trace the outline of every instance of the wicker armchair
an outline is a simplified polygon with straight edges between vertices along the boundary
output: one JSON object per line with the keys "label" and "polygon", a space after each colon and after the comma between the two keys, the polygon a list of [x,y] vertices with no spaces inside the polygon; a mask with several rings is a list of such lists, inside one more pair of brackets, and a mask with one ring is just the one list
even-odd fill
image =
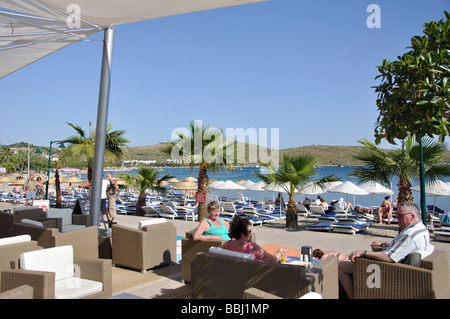
{"label": "wicker armchair", "polygon": [[0,299],[33,299],[34,292],[34,288],[28,285],[23,285],[18,287],[17,287],[7,291],[0,293]]}
{"label": "wicker armchair", "polygon": [[192,298],[229,299],[241,299],[247,296],[245,291],[249,288],[253,288],[281,298],[296,299],[312,291],[319,293],[325,299],[338,299],[338,280],[337,259],[333,257],[327,258],[311,269],[300,266],[256,261],[227,256],[216,255],[209,253],[200,253],[192,262],[191,286],[192,290]]}
{"label": "wicker armchair", "polygon": [[[47,271],[19,269],[19,260],[11,261],[11,266],[13,269],[1,271],[1,279],[2,283],[1,292],[5,292],[23,285],[28,285],[33,287],[33,299],[54,299],[56,290],[55,283],[59,280],[52,267]],[[112,269],[111,260],[93,258],[73,257],[73,262],[75,273],[75,277],[81,278],[102,283],[99,292],[93,293],[82,298],[83,299],[105,299],[112,296]],[[85,286],[84,284],[78,285],[76,282],[66,287],[75,288],[78,294]],[[63,270],[56,267],[57,272]],[[54,260],[50,263],[54,266]]]}
{"label": "wicker armchair", "polygon": [[431,255],[422,260],[422,265],[419,267],[396,263],[389,263],[372,260],[364,258],[356,258],[354,265],[354,272],[353,276],[354,286],[354,295],[355,299],[425,299],[432,298],[445,299],[450,298],[449,282],[448,263],[446,253],[442,251],[434,251]]}
{"label": "wicker armchair", "polygon": [[[38,246],[38,242],[29,240],[31,241],[20,242],[3,245],[0,246],[0,270],[8,270],[12,267],[10,267],[11,260],[15,260],[19,258],[20,254],[24,252],[36,250],[43,249],[42,247]],[[0,288],[1,286],[1,279],[0,281]]]}
{"label": "wicker armchair", "polygon": [[[191,279],[191,261],[196,257],[198,253],[202,252],[206,252],[212,247],[219,247],[227,241],[221,240],[209,240],[193,241],[191,232],[186,232],[186,238],[181,239],[182,255],[181,261],[182,269],[182,280],[186,283],[190,283]],[[256,242],[256,236],[253,232],[251,235],[251,242]]]}
{"label": "wicker armchair", "polygon": [[98,242],[98,226],[92,226],[84,228],[64,233],[60,233],[57,228],[49,228],[44,230],[37,240],[39,246],[46,248],[50,248],[60,246],[69,245],[73,246],[74,252],[74,256],[77,257],[98,258],[99,253]]}
{"label": "wicker armchair", "polygon": [[167,264],[176,260],[176,229],[172,222],[168,222],[145,226],[141,229],[136,229],[120,225],[112,225],[112,261],[114,265],[118,265],[140,270],[143,274],[148,269],[152,268],[161,264]]}

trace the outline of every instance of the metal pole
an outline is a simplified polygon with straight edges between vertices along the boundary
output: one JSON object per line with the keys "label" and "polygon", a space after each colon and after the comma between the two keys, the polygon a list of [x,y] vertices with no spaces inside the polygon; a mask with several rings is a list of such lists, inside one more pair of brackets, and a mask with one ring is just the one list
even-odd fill
{"label": "metal pole", "polygon": [[102,62],[99,97],[96,129],[95,144],[95,148],[93,168],[93,173],[91,189],[90,210],[92,225],[97,226],[99,225],[99,219],[101,215],[101,190],[103,174],[105,149],[109,99],[112,64],[112,60],[114,33],[114,27],[108,27],[105,31],[104,37]]}
{"label": "metal pole", "polygon": [[49,157],[48,164],[47,175],[46,188],[45,199],[48,200],[49,184],[50,173],[51,159],[51,147],[53,142],[51,141],[50,140]]}
{"label": "metal pole", "polygon": [[419,141],[420,153],[420,164],[419,168],[420,178],[420,203],[422,215],[422,221],[425,226],[427,225],[427,221],[426,219],[427,213],[426,202],[425,181],[425,176],[424,178],[425,171],[424,167],[423,154],[422,137]]}

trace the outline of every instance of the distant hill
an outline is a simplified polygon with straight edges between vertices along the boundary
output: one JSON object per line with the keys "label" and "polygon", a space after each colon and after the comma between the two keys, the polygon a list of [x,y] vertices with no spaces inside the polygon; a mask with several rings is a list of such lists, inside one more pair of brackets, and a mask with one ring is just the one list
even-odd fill
{"label": "distant hill", "polygon": [[[364,146],[345,146],[323,145],[312,145],[279,150],[280,157],[283,153],[290,154],[306,153],[314,155],[318,161],[319,165],[339,165],[350,166],[358,165],[362,164],[355,159],[354,160],[353,155],[357,154]],[[140,160],[155,160],[157,165],[166,165],[169,158],[162,150],[164,147],[165,143],[161,143],[152,145],[132,147],[127,147],[127,159]],[[23,151],[27,151],[27,143],[23,143],[10,144],[9,147],[15,147]],[[449,150],[444,160],[446,164],[450,165],[450,150]],[[33,154],[38,146],[30,145],[31,153]],[[246,158],[248,158],[248,143],[245,142]],[[55,149],[55,154],[59,151]]]}
{"label": "distant hill", "polygon": [[[320,166],[321,165],[341,165],[348,166],[361,165],[361,163],[352,156],[356,154],[364,147],[362,146],[341,146],[319,145],[309,145],[311,146],[306,146],[284,149],[279,151],[280,157],[283,153],[290,154],[307,153],[315,156]],[[157,144],[147,146],[131,147],[127,148],[129,159],[144,160],[156,160],[156,164],[165,164],[169,157],[161,151],[164,146],[164,143]],[[446,164],[450,164],[450,151],[447,151],[447,155],[445,159]],[[248,147],[246,147],[246,154],[248,154]]]}

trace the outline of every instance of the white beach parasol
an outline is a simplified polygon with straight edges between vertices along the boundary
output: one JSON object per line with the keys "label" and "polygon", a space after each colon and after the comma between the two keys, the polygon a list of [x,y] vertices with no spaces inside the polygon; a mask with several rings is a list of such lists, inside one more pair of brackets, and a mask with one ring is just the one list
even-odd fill
{"label": "white beach parasol", "polygon": [[[445,196],[450,197],[450,185],[440,180],[436,180],[438,181],[429,182],[425,184],[425,193],[430,196],[434,196],[435,197],[434,206],[436,206],[436,200],[437,196]],[[420,192],[420,184],[419,186],[413,187],[411,188],[412,190]],[[449,211],[449,202],[448,204],[447,211]]]}
{"label": "white beach parasol", "polygon": [[349,181],[346,181],[328,190],[328,192],[348,194],[353,194],[354,196],[354,202],[353,206],[355,206],[355,196],[358,195],[368,195],[369,193],[353,183]]}
{"label": "white beach parasol", "polygon": [[371,206],[373,206],[373,194],[393,194],[394,192],[390,189],[382,185],[375,181],[369,181],[365,183],[358,186],[370,194],[371,194]]}
{"label": "white beach parasol", "polygon": [[230,180],[227,180],[227,181],[215,183],[211,187],[215,189],[226,190],[245,190],[246,188]]}
{"label": "white beach parasol", "polygon": [[323,187],[319,187],[319,186],[312,182],[308,183],[305,187],[301,189],[300,194],[310,195],[314,195],[327,192],[328,190],[333,188],[343,183],[340,181],[335,181],[337,182],[332,182],[326,183]]}
{"label": "white beach parasol", "polygon": [[241,186],[247,189],[252,186],[256,184],[256,183],[250,180],[247,180],[240,184]]}

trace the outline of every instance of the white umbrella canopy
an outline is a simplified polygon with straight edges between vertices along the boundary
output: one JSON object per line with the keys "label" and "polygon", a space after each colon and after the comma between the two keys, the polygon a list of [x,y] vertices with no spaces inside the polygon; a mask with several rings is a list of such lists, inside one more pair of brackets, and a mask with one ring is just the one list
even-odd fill
{"label": "white umbrella canopy", "polygon": [[[425,193],[430,196],[435,196],[434,205],[435,206],[436,206],[436,202],[437,196],[445,196],[450,197],[450,183],[445,183],[440,180],[436,180],[438,181],[429,182],[425,184]],[[413,187],[411,188],[412,190],[420,192],[420,184],[419,186]],[[450,209],[450,205],[448,200],[447,202],[447,211],[449,211]]]}
{"label": "white umbrella canopy", "polygon": [[394,192],[390,189],[382,185],[375,181],[369,181],[365,183],[358,186],[370,194],[371,194],[371,206],[373,206],[373,194],[393,194]]}
{"label": "white umbrella canopy", "polygon": [[241,186],[247,188],[245,189],[249,189],[249,187],[250,187],[256,184],[256,183],[250,180],[247,180],[240,184]]}
{"label": "white umbrella canopy", "polygon": [[194,12],[264,1],[267,0],[197,0],[193,1],[179,0],[135,0],[129,1],[115,0],[2,0],[1,7],[14,12],[0,12],[0,33],[4,37],[3,41],[9,50],[0,50],[0,78],[15,71],[75,42],[89,40],[90,36],[107,27],[117,25]]}
{"label": "white umbrella canopy", "polygon": [[359,186],[361,188],[371,194],[393,194],[394,192],[390,189],[382,185],[377,182],[373,181],[370,181],[365,183],[357,186]]}
{"label": "white umbrella canopy", "polygon": [[355,206],[356,205],[355,200],[355,196],[358,195],[368,195],[369,193],[355,184],[349,181],[346,181],[328,190],[328,192],[348,194],[353,194],[354,196],[354,202],[353,206]]}
{"label": "white umbrella canopy", "polygon": [[[429,182],[425,184],[425,191],[427,195],[436,196],[450,196],[450,186],[446,183],[440,180],[438,180],[433,182]],[[411,189],[420,192],[420,186],[416,186]]]}
{"label": "white umbrella canopy", "polygon": [[[272,183],[267,185],[266,185],[264,189],[268,191],[278,192],[282,192],[287,193],[286,189],[289,189],[289,183],[286,183],[282,185],[277,185]],[[298,193],[298,191],[296,188],[294,193]]]}
{"label": "white umbrella canopy", "polygon": [[300,194],[310,195],[314,195],[327,192],[328,190],[333,188],[343,183],[341,181],[337,181],[335,182],[331,182],[327,183],[322,187],[320,187],[312,182],[308,183],[305,187],[301,189]]}
{"label": "white umbrella canopy", "polygon": [[263,181],[258,181],[260,182],[257,182],[253,185],[249,187],[247,187],[248,190],[257,191],[263,191],[267,190],[264,188],[268,185]]}
{"label": "white umbrella canopy", "polygon": [[218,189],[236,189],[241,190],[246,189],[246,188],[242,186],[237,184],[234,182],[230,180],[228,180],[226,181],[221,183],[217,183],[212,186],[213,188]]}

